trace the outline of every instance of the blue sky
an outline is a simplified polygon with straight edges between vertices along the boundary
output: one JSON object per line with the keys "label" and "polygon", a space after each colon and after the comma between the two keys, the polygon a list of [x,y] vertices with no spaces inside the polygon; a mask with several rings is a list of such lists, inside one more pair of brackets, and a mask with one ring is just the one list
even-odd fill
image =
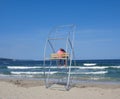
{"label": "blue sky", "polygon": [[120,5],[120,1],[118,0],[0,0],[0,57],[10,58],[17,59],[33,59],[38,60],[43,59],[43,51],[46,39],[49,31],[55,26],[70,24],[76,24],[77,28],[75,36],[75,49],[76,59],[120,59],[120,38]]}

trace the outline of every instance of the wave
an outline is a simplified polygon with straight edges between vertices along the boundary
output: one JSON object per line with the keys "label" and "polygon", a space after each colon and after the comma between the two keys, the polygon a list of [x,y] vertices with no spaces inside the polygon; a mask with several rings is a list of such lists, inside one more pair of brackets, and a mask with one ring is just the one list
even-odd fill
{"label": "wave", "polygon": [[111,68],[115,68],[120,69],[120,66],[110,66]]}
{"label": "wave", "polygon": [[[11,72],[11,74],[17,74],[15,75],[26,74],[31,75],[40,74],[44,74],[44,72]],[[53,71],[55,72],[45,72],[46,74],[50,74],[48,73],[52,74],[57,73],[57,71]]]}
{"label": "wave", "polygon": [[85,63],[82,65],[87,66],[95,66],[97,64],[95,63]]}
{"label": "wave", "polygon": [[[78,66],[72,66],[69,68],[73,69],[77,68],[80,69],[101,69],[114,68],[120,68],[120,66],[92,66],[88,67]],[[68,68],[70,67],[60,66],[52,66],[49,68],[53,69],[57,69],[55,68],[63,69]],[[46,67],[44,68],[48,68],[50,67]]]}
{"label": "wave", "polygon": [[[89,67],[77,66],[72,66],[69,68],[73,69],[77,68],[80,69],[105,69],[109,67],[103,66],[95,66]],[[54,69],[55,68],[64,69],[70,67],[61,66],[59,67],[55,66],[57,67],[54,66],[52,67],[50,67],[50,68]],[[45,67],[45,68],[49,68],[49,67]]]}
{"label": "wave", "polygon": [[79,69],[104,69],[111,68],[120,69],[120,66],[92,66],[90,67],[79,67]]}
{"label": "wave", "polygon": [[26,66],[7,66],[8,69],[33,69],[42,68],[44,67],[32,66],[34,67]]}
{"label": "wave", "polygon": [[[46,68],[57,69],[57,68],[60,69],[64,69],[68,68],[70,67],[61,66],[58,67],[58,66],[44,67],[32,66],[34,67],[22,66],[9,66],[6,68],[11,69],[38,69],[42,68],[40,69],[44,68],[48,69]],[[100,67],[99,66],[93,67],[84,67],[76,66],[72,66],[69,68],[74,69],[76,68],[81,69],[104,69],[109,67],[102,67],[104,66]]]}
{"label": "wave", "polygon": [[[46,68],[47,69],[48,68],[55,69],[59,68],[57,69],[67,69],[70,67],[60,66],[52,66],[48,67],[50,66],[45,67],[41,66],[32,66],[34,67],[28,66],[7,66],[8,69],[41,69]],[[72,66],[69,68],[74,69],[76,68],[81,69],[101,69],[114,68],[120,69],[120,66],[92,66],[88,67],[78,66]]]}
{"label": "wave", "polygon": [[[72,72],[69,74],[105,74],[109,72],[107,71],[99,71],[95,72]],[[20,75],[20,74],[33,75],[40,74],[44,74],[44,72],[11,72],[11,74]],[[45,72],[45,74],[49,74],[62,73],[67,73],[65,72],[59,72],[56,71],[52,72]]]}
{"label": "wave", "polygon": [[106,66],[95,66],[91,67],[79,67],[79,69],[105,69],[109,67]]}
{"label": "wave", "polygon": [[70,74],[105,74],[109,72],[107,71],[99,71],[95,72],[73,72]]}

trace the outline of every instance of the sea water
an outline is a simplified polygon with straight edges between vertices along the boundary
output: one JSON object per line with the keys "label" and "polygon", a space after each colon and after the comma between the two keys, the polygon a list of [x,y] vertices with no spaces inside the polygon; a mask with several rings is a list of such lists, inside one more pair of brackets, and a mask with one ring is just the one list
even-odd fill
{"label": "sea water", "polygon": [[[115,82],[119,83],[120,81],[120,60],[118,59],[112,59],[108,60],[77,60],[75,61],[76,65],[73,65],[72,63],[71,69],[71,73],[70,73],[73,80],[80,81],[89,81],[106,82]],[[22,60],[7,60],[3,59],[1,60],[0,61],[0,77],[10,77],[31,78],[40,79],[44,78],[44,71],[46,74],[53,75],[50,77],[54,77],[63,76],[63,77],[69,72],[66,72],[66,69],[68,69],[68,67],[62,66],[51,66],[48,61],[44,67],[43,62],[44,61]]]}

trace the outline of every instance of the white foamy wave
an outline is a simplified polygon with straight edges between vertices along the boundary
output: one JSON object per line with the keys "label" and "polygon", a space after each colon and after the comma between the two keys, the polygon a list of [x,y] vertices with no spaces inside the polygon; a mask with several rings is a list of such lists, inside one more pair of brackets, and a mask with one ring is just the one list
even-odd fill
{"label": "white foamy wave", "polygon": [[[74,68],[83,69],[105,69],[109,67],[105,66],[93,66],[89,67],[77,66],[72,66],[69,68],[76,69]],[[56,68],[63,69],[68,68],[70,67],[61,66],[59,67],[49,67],[53,69]],[[46,68],[48,68],[47,66]]]}
{"label": "white foamy wave", "polygon": [[112,68],[116,68],[120,69],[120,66],[109,66]]}
{"label": "white foamy wave", "polygon": [[81,69],[105,69],[109,67],[106,66],[94,66],[90,67],[78,67]]}
{"label": "white foamy wave", "polygon": [[97,64],[95,63],[85,63],[82,65],[87,66],[95,66]]}
{"label": "white foamy wave", "polygon": [[84,74],[105,74],[109,72],[107,71],[100,71],[96,72],[87,72]]}
{"label": "white foamy wave", "polygon": [[44,67],[32,66],[34,67],[26,66],[7,66],[8,69],[33,69],[42,68]]}
{"label": "white foamy wave", "polygon": [[62,66],[49,66],[51,67],[47,66],[48,67],[40,66],[7,66],[8,69],[43,69],[44,68],[49,69],[47,68],[55,69],[59,68],[57,69],[65,69],[69,68],[74,69],[76,68],[81,69],[102,69],[111,68],[109,67],[114,68],[120,68],[120,66],[91,66],[87,67],[79,66],[69,66],[71,67],[67,66],[68,67]]}
{"label": "white foamy wave", "polygon": [[105,74],[109,72],[107,71],[99,71],[95,72],[73,72],[70,74]]}
{"label": "white foamy wave", "polygon": [[[57,68],[62,69],[67,68],[69,67],[61,66],[46,66],[48,67],[40,66],[32,66],[34,67],[30,66],[7,66],[8,69],[34,69],[47,68],[56,69]],[[71,66],[71,68],[72,68],[72,67]],[[73,68],[74,68],[74,67],[73,66]]]}
{"label": "white foamy wave", "polygon": [[[28,75],[33,74],[31,75],[40,74],[44,74],[44,72],[11,72],[11,74],[17,74],[15,75],[26,74]],[[57,71],[53,72],[45,72],[45,74],[49,74],[47,73],[52,74],[57,73]]]}

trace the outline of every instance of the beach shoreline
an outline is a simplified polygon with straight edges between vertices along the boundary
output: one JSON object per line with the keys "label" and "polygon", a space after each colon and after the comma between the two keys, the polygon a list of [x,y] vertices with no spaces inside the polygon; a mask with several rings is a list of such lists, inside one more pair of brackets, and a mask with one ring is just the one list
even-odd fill
{"label": "beach shoreline", "polygon": [[[120,89],[120,84],[110,84],[102,83],[104,84],[96,83],[82,83],[76,84],[68,91],[64,90],[64,86],[58,85],[53,85],[53,87],[49,88],[45,88],[44,81],[42,80],[27,79],[9,78],[0,78],[0,99],[34,99],[61,99],[59,98],[66,99],[73,99],[74,96],[75,98],[76,99],[102,99],[100,98],[107,99],[120,99],[120,93],[119,95]],[[62,91],[61,89],[62,87]]]}

